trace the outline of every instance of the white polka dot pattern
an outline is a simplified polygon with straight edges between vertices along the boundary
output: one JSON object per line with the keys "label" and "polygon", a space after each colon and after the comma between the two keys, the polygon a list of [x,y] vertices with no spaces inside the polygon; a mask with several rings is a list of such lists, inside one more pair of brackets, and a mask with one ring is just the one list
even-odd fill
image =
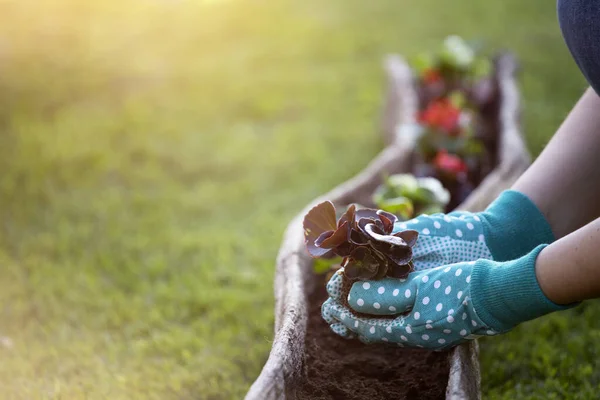
{"label": "white polka dot pattern", "polygon": [[[478,263],[466,262],[414,272],[404,281],[388,278],[375,282],[359,282],[354,284],[350,290],[349,303],[352,308],[348,309],[333,298],[328,299],[322,307],[322,314],[334,333],[347,338],[355,337],[366,343],[386,342],[415,348],[444,349],[483,335],[494,335],[499,332],[493,327],[487,326],[477,315],[469,298],[472,271]],[[327,289],[337,293],[339,285],[333,277]],[[396,315],[393,319],[376,317],[378,315]],[[372,314],[374,318],[364,318],[364,313]],[[361,318],[353,311],[360,311]]]}
{"label": "white polka dot pattern", "polygon": [[408,228],[418,230],[420,235],[414,250],[414,264],[417,271],[465,261],[481,259],[492,259],[491,254],[485,242],[483,226],[480,218],[475,214],[455,212],[447,215],[439,214],[428,216],[422,216],[404,223],[397,223],[395,231],[403,230]]}
{"label": "white polka dot pattern", "polygon": [[[322,315],[334,333],[346,338],[357,338],[364,343],[386,342],[405,347],[439,349],[448,348],[467,340],[484,335],[499,334],[498,330],[484,324],[473,309],[470,297],[471,272],[479,259],[493,259],[486,242],[483,221],[478,215],[464,212],[423,216],[396,225],[394,230],[414,229],[421,233],[413,250],[414,272],[405,280],[387,278],[380,281],[359,282],[353,285],[347,300],[351,309],[341,305],[341,271],[333,275],[326,287],[330,297],[322,306]],[[376,317],[379,315],[395,315],[393,319]],[[365,318],[364,314],[372,314],[373,318]],[[359,310],[361,318],[354,312]]]}
{"label": "white polka dot pattern", "polygon": [[491,254],[484,241],[474,240],[461,240],[456,238],[446,237],[420,236],[413,250],[413,260],[416,270],[424,270],[434,268],[439,266],[480,259],[492,259]]}

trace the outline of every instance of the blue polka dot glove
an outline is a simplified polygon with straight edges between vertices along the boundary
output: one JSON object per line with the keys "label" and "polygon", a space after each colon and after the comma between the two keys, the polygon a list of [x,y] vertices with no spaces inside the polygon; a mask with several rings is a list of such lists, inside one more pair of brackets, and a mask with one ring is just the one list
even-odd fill
{"label": "blue polka dot glove", "polygon": [[455,212],[447,214],[424,215],[409,221],[396,224],[395,231],[413,229],[419,232],[419,238],[413,250],[413,262],[417,271],[460,262],[482,259],[492,259],[498,261],[511,260],[521,257],[540,244],[553,242],[554,237],[549,225],[542,213],[538,210],[534,203],[521,193],[514,191],[504,191],[483,213]]}
{"label": "blue polka dot glove", "polygon": [[[340,304],[342,272],[334,274],[327,286],[330,297],[322,306],[322,315],[335,333],[347,338],[357,337],[365,343],[384,342],[396,343],[401,346],[441,350],[484,335],[494,335],[508,331],[518,324],[545,314],[570,307],[558,305],[547,299],[538,285],[535,273],[535,260],[545,245],[541,245],[520,259],[506,262],[483,260],[459,263],[411,273],[405,280],[387,278],[379,281],[357,282],[352,285],[348,298],[351,309]],[[395,319],[377,317],[382,315],[398,315]],[[357,316],[355,312],[374,315],[370,317]]]}

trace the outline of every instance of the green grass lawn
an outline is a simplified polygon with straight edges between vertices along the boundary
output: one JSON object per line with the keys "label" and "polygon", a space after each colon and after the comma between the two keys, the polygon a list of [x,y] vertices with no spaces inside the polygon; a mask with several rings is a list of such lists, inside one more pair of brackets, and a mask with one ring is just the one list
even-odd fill
{"label": "green grass lawn", "polygon": [[[404,0],[257,1],[145,0],[141,1],[0,0],[0,399],[240,399],[259,372],[271,347],[273,316],[272,283],[274,260],[285,225],[309,200],[359,171],[383,147],[377,127],[385,81],[379,61],[388,51],[412,55],[437,45],[448,33],[485,39],[489,48],[514,50],[522,62],[521,85],[524,98],[524,128],[532,152],[537,155],[585,86],[562,41],[552,2],[541,0],[468,1]],[[600,304],[591,302],[575,310],[523,325],[510,334],[482,342],[484,398],[504,399],[587,399],[596,397],[600,386]]]}

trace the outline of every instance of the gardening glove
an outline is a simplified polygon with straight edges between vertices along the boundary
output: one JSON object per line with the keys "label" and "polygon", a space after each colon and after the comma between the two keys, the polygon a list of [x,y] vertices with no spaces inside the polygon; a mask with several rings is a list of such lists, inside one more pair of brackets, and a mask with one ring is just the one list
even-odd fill
{"label": "gardening glove", "polygon": [[453,263],[483,259],[492,259],[498,261],[512,260],[521,257],[540,244],[554,242],[554,237],[550,227],[544,216],[530,199],[520,192],[509,190],[503,192],[484,212],[474,213],[457,211],[446,214],[423,215],[409,221],[396,223],[394,232],[412,228],[420,233],[417,242],[413,249],[413,261],[415,270],[419,271]]}
{"label": "gardening glove", "polygon": [[[387,278],[380,281],[360,281],[353,284],[348,297],[351,310],[340,303],[342,272],[337,272],[331,279],[327,287],[330,297],[322,306],[322,316],[330,325],[332,330],[339,335],[348,338],[357,337],[365,343],[384,342],[396,343],[401,346],[442,350],[482,336],[490,336],[509,331],[518,324],[552,312],[569,308],[575,305],[558,305],[549,300],[544,294],[538,284],[535,271],[535,262],[539,253],[547,245],[541,245],[523,257],[513,261],[501,262],[486,260],[459,263],[411,273],[405,280]],[[379,315],[398,315],[395,319],[376,317]]]}

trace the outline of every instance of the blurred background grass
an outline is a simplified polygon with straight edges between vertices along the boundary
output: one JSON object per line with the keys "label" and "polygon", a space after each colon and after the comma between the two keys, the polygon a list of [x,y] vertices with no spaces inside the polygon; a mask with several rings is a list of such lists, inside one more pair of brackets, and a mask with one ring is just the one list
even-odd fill
{"label": "blurred background grass", "polygon": [[[524,131],[533,154],[538,153],[586,86],[562,42],[551,1],[404,0],[256,1],[112,0],[87,2],[74,0],[0,0],[0,379],[0,399],[240,399],[267,359],[272,339],[272,281],[274,260],[283,229],[291,217],[309,200],[359,171],[382,147],[377,124],[385,85],[380,60],[389,51],[410,56],[435,47],[448,33],[483,39],[491,49],[511,48],[522,60],[521,86],[524,98]],[[594,303],[520,327],[509,335],[482,342],[484,398],[521,399],[595,398],[599,388],[600,306]]]}

